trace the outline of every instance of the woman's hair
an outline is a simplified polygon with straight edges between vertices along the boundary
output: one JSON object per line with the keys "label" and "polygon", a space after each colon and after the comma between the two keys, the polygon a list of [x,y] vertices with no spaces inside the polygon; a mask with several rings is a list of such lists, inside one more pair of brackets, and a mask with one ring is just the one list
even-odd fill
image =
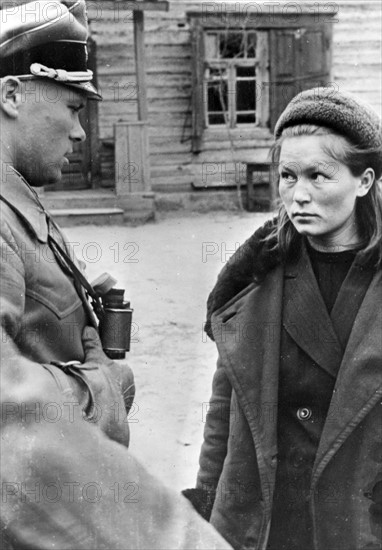
{"label": "woman's hair", "polygon": [[[285,128],[280,138],[276,140],[271,150],[272,166],[278,166],[282,144],[285,138],[298,136],[323,135],[341,137],[342,139],[330,139],[324,148],[325,152],[335,160],[345,164],[355,177],[359,176],[368,168],[372,168],[375,174],[375,180],[367,194],[363,197],[356,197],[356,217],[363,241],[367,243],[360,258],[361,263],[371,261],[379,268],[382,263],[382,189],[381,184],[382,168],[382,151],[378,149],[363,149],[353,144],[345,137],[328,128],[310,124],[301,124]],[[278,250],[281,260],[285,261],[293,256],[301,249],[301,237],[290,220],[283,204],[281,204],[277,221],[273,230],[266,240],[276,242],[275,246]],[[272,185],[278,186],[278,175]]]}

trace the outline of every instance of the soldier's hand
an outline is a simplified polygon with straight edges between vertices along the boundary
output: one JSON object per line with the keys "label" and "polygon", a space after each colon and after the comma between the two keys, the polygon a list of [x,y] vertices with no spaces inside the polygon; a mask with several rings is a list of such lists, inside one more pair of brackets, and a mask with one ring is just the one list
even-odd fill
{"label": "soldier's hand", "polygon": [[107,357],[102,348],[101,340],[97,331],[94,327],[86,326],[83,331],[82,337],[82,341],[85,354],[85,363],[95,363],[96,365],[103,364],[108,364],[113,362]]}

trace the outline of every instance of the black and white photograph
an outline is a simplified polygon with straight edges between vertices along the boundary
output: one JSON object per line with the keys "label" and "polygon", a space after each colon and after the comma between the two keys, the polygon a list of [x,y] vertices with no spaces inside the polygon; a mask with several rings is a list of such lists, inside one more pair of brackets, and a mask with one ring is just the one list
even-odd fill
{"label": "black and white photograph", "polygon": [[382,0],[254,0],[0,0],[0,317],[0,465],[1,479],[0,548],[4,550],[382,550]]}

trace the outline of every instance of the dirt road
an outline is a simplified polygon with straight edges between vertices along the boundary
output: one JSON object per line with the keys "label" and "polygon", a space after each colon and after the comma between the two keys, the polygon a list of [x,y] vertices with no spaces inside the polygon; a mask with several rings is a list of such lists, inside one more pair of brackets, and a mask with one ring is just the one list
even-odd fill
{"label": "dirt road", "polygon": [[216,213],[189,215],[179,214],[140,227],[110,226],[82,226],[64,230],[79,257],[86,262],[90,281],[106,270],[118,280],[118,285],[126,288],[126,298],[131,300],[134,311],[134,329],[132,349],[128,355],[129,363],[134,370],[137,389],[134,407],[129,419],[132,433],[131,449],[147,466],[151,471],[176,490],[194,485],[204,424],[203,420],[210,395],[211,383],[216,361],[215,345],[202,333],[206,300],[219,272],[237,246],[268,218],[270,214],[230,213]]}

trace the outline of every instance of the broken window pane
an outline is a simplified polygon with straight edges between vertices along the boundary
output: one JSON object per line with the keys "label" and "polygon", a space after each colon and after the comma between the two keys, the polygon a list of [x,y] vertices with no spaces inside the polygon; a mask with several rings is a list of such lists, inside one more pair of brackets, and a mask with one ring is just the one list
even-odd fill
{"label": "broken window pane", "polygon": [[227,70],[224,68],[217,68],[209,67],[206,72],[206,78],[211,81],[219,81],[227,79]]}
{"label": "broken window pane", "polygon": [[245,53],[245,46],[244,37],[245,39],[244,33],[221,33],[219,43],[220,56],[223,58],[243,58]]}
{"label": "broken window pane", "polygon": [[228,99],[228,89],[227,82],[223,80],[219,82],[208,82],[207,85],[208,111],[216,112],[223,111],[227,111]]}
{"label": "broken window pane", "polygon": [[256,56],[256,51],[257,37],[256,33],[248,33],[247,38],[247,57],[250,58],[255,58]]}

